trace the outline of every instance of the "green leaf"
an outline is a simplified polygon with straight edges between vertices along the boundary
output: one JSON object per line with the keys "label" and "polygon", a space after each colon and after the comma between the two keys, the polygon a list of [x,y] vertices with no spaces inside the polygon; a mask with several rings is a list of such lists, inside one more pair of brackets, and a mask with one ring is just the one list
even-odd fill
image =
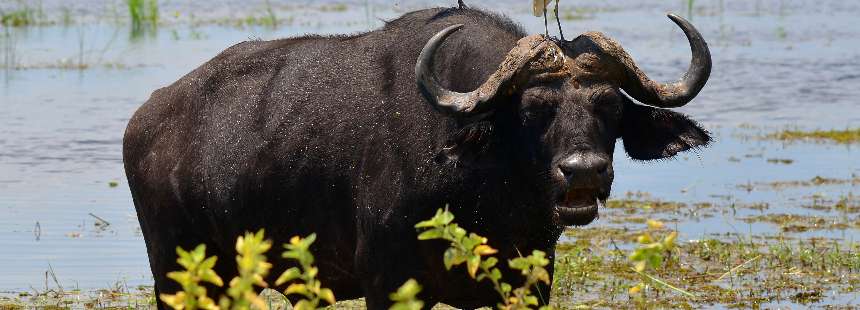
{"label": "green leaf", "polygon": [[212,269],[215,265],[217,261],[217,256],[212,256],[202,261],[199,265],[199,269],[205,270]]}
{"label": "green leaf", "polygon": [[406,301],[414,298],[422,289],[416,280],[410,279],[398,288],[396,292],[390,294],[389,297],[392,301]]}
{"label": "green leaf", "polygon": [[284,294],[287,295],[294,294],[298,294],[305,295],[309,293],[308,289],[306,285],[301,283],[295,283],[291,284],[285,289]]}
{"label": "green leaf", "polygon": [[542,267],[535,267],[532,271],[532,275],[537,279],[547,284],[550,284],[550,279],[548,271]]}
{"label": "green leaf", "polygon": [[294,310],[316,310],[316,305],[314,305],[311,301],[305,300],[301,300],[295,304],[293,307]]}
{"label": "green leaf", "polygon": [[481,262],[481,267],[488,270],[495,266],[497,264],[498,260],[496,257],[491,257],[487,257],[487,258]]}
{"label": "green leaf", "polygon": [[546,253],[542,251],[538,250],[533,250],[532,254],[528,257],[534,266],[539,266],[543,267],[549,264],[549,260],[547,259],[546,258]]}
{"label": "green leaf", "polygon": [[283,272],[277,279],[275,283],[275,285],[281,285],[285,283],[289,282],[298,278],[301,276],[301,271],[296,267],[292,267]]}
{"label": "green leaf", "polygon": [[201,281],[204,281],[210,283],[219,287],[223,286],[223,281],[217,274],[214,270],[208,269],[209,270],[204,270],[201,275]]}
{"label": "green leaf", "polygon": [[443,236],[443,231],[439,229],[430,229],[418,235],[418,240],[422,240],[441,239]]}
{"label": "green leaf", "polygon": [[302,243],[305,247],[307,249],[314,243],[316,239],[316,234],[314,233],[312,233],[303,239],[303,243]]}
{"label": "green leaf", "polygon": [[457,255],[457,253],[456,255],[457,249],[453,248],[450,248],[446,249],[443,255],[443,262],[447,270],[450,270],[455,264],[454,262]]}
{"label": "green leaf", "polygon": [[206,248],[205,244],[200,244],[190,253],[193,262],[201,262],[205,257],[205,252]]}
{"label": "green leaf", "polygon": [[651,268],[659,268],[663,260],[663,256],[658,253],[654,253],[648,257],[648,262]]}
{"label": "green leaf", "polygon": [[476,246],[473,251],[474,254],[481,256],[485,256],[495,254],[499,251],[485,244],[481,244],[481,245]]}
{"label": "green leaf", "polygon": [[327,301],[330,305],[334,305],[336,302],[334,294],[332,290],[327,288],[320,288],[319,291],[318,295],[320,299]]}
{"label": "green leaf", "polygon": [[455,224],[454,224],[450,226],[449,227],[449,231],[451,235],[455,237],[455,239],[460,240],[467,234],[466,230],[462,228]]}
{"label": "green leaf", "polygon": [[529,268],[529,263],[527,259],[526,258],[518,257],[520,258],[515,258],[511,260],[509,260],[509,267],[513,269],[520,270],[525,270]]}
{"label": "green leaf", "polygon": [[191,277],[189,273],[185,271],[173,271],[167,273],[167,277],[173,280],[182,285],[187,285]]}
{"label": "green leaf", "polygon": [[503,292],[506,294],[511,292],[512,288],[510,284],[504,282],[500,284],[500,286]]}
{"label": "green leaf", "polygon": [[467,265],[467,270],[470,276],[470,277],[475,278],[476,273],[480,265],[481,259],[480,261],[480,256],[476,255],[472,254],[474,255],[469,255],[466,261]]}
{"label": "green leaf", "polygon": [[491,270],[490,277],[492,280],[497,281],[501,279],[502,277],[502,275],[499,269],[497,268],[495,268]]}
{"label": "green leaf", "polygon": [[453,221],[455,217],[452,213],[448,211],[448,208],[446,204],[446,207],[444,211],[439,214],[439,223],[442,225],[447,225]]}

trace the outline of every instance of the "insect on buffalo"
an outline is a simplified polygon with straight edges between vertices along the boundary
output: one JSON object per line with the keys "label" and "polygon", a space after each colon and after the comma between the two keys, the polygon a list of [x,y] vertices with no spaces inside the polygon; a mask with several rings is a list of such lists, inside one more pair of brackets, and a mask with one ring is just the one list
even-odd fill
{"label": "insect on buffalo", "polygon": [[[671,110],[689,103],[705,85],[711,70],[710,50],[693,25],[674,14],[668,17],[685,32],[692,51],[692,63],[680,82],[659,84],[648,77],[618,43],[598,32],[587,32],[569,41],[528,34],[508,18],[465,7],[427,9],[408,13],[373,31],[352,35],[308,36],[268,41],[248,41],[232,46],[174,83],[154,92],[132,117],[125,133],[123,152],[125,168],[147,248],[157,293],[174,293],[180,288],[165,273],[179,269],[174,250],[206,243],[208,254],[220,257],[215,269],[224,280],[236,276],[234,240],[244,232],[264,229],[277,246],[297,235],[318,234],[313,248],[321,282],[343,300],[365,296],[369,309],[384,309],[391,305],[387,295],[411,277],[424,287],[420,297],[428,307],[440,302],[465,309],[497,304],[498,296],[487,281],[477,283],[461,270],[446,271],[442,263],[443,241],[418,241],[414,225],[447,205],[462,227],[487,237],[502,262],[537,249],[552,254],[564,227],[592,223],[609,195],[614,173],[612,162],[616,140],[621,139],[627,155],[638,160],[662,159],[710,143],[709,134],[688,117]],[[292,265],[274,251],[269,252],[273,278]],[[504,278],[514,284],[522,277],[502,266]],[[543,285],[536,292],[546,304],[550,287]],[[224,295],[224,288],[209,287],[210,296]]]}

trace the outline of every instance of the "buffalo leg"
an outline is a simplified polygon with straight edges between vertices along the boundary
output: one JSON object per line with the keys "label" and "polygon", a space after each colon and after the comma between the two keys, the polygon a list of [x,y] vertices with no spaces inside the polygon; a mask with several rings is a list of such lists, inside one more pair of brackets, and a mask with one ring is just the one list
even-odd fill
{"label": "buffalo leg", "polygon": [[[414,252],[416,240],[404,236],[416,235],[409,226],[409,231],[397,228],[389,229],[376,229],[359,237],[359,242],[356,253],[356,265],[360,271],[360,279],[362,288],[366,297],[367,309],[374,310],[381,310],[388,309],[392,303],[389,298],[389,294],[395,291],[410,278],[414,278],[420,283],[422,278],[414,274],[415,270],[420,270],[420,264]],[[377,225],[372,227],[379,227],[384,225]]]}

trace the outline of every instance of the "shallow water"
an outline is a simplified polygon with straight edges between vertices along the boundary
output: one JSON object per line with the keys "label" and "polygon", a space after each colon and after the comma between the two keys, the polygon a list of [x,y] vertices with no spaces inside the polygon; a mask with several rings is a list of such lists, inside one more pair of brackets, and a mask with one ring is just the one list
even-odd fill
{"label": "shallow water", "polygon": [[[352,33],[372,29],[408,10],[427,7],[440,2],[349,2],[320,1],[317,5],[276,3],[272,6],[284,24],[276,28],[230,26],[231,20],[262,15],[263,2],[217,1],[172,1],[161,8],[167,25],[139,36],[120,23],[123,2],[88,0],[71,4],[58,0],[42,1],[46,16],[57,16],[67,6],[79,17],[71,26],[59,24],[18,29],[1,28],[0,50],[3,68],[0,79],[0,275],[0,291],[21,291],[46,288],[45,271],[51,268],[64,288],[94,289],[112,286],[116,281],[138,286],[151,283],[145,249],[122,170],[121,140],[126,121],[152,90],[170,83],[230,45],[251,38],[270,39],[312,33]],[[714,203],[720,210],[711,217],[677,215],[674,219],[683,238],[695,239],[714,234],[781,235],[779,226],[760,222],[746,223],[739,218],[761,214],[783,213],[856,218],[857,214],[839,215],[804,208],[815,196],[833,199],[860,191],[857,181],[837,185],[776,188],[749,185],[780,181],[806,181],[818,176],[849,181],[860,176],[858,146],[763,141],[751,137],[788,127],[845,129],[860,127],[860,30],[856,24],[860,3],[843,1],[711,1],[695,6],[693,20],[713,48],[714,68],[710,82],[695,102],[680,110],[697,118],[717,135],[714,145],[674,160],[645,163],[628,160],[619,144],[613,197],[623,197],[625,192],[646,192],[655,198],[669,201]],[[588,30],[601,30],[620,41],[647,73],[659,80],[676,79],[686,68],[690,56],[683,35],[663,14],[668,11],[686,12],[686,1],[625,1],[563,1],[562,10],[578,9],[579,19],[562,21],[568,36]],[[524,25],[530,33],[543,32],[543,20],[531,17],[523,1],[466,1],[473,5],[503,12]],[[839,230],[812,230],[794,235],[801,237],[817,236],[857,241],[855,229]],[[768,210],[726,209],[731,204],[769,203]],[[612,226],[606,214],[592,226]],[[771,164],[767,159],[792,159],[792,164]],[[337,9],[335,4],[346,3],[346,10]],[[86,70],[66,69],[86,64]],[[16,5],[3,2],[0,9]]]}

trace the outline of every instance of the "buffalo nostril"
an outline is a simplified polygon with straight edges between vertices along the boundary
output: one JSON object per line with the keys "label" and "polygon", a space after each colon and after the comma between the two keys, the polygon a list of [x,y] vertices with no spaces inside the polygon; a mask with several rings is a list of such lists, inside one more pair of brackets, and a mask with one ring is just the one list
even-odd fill
{"label": "buffalo nostril", "polygon": [[575,155],[569,157],[559,164],[559,168],[566,178],[569,178],[574,175],[580,174],[586,170],[586,165],[583,156]]}
{"label": "buffalo nostril", "polygon": [[579,178],[589,178],[604,174],[607,172],[609,165],[608,161],[598,156],[581,154],[575,154],[566,158],[560,163],[558,167],[566,179]]}

